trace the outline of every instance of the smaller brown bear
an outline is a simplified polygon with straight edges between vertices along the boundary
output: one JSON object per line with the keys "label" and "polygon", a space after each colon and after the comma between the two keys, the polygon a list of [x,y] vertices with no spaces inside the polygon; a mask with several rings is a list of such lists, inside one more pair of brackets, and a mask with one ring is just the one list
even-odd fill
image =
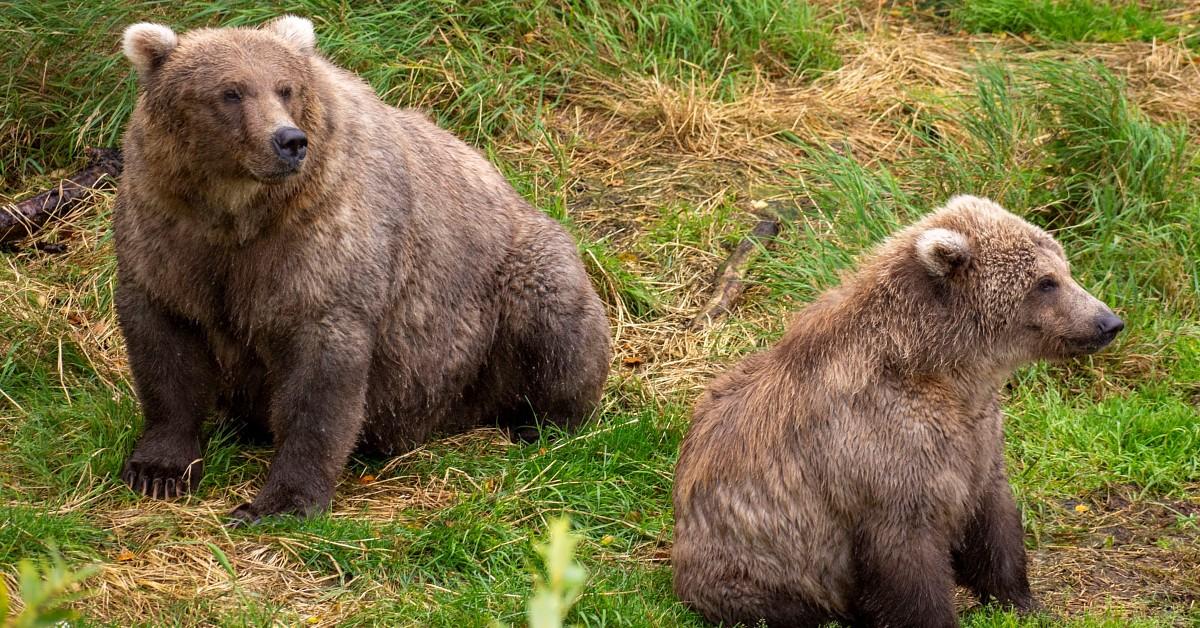
{"label": "smaller brown bear", "polygon": [[1018,365],[1041,359],[1057,359],[1093,352],[1107,345],[1124,326],[1110,309],[1073,282],[1062,248],[1050,235],[983,198],[962,196],[886,241],[848,278],[799,313],[784,338],[774,348],[744,360],[714,382],[697,403],[692,426],[681,447],[675,486],[674,588],[679,597],[714,622],[813,627],[834,620],[874,626],[956,626],[953,584],[967,585],[985,604],[991,599],[1026,612],[1037,607],[1028,584],[1020,518],[1005,474],[999,388]]}

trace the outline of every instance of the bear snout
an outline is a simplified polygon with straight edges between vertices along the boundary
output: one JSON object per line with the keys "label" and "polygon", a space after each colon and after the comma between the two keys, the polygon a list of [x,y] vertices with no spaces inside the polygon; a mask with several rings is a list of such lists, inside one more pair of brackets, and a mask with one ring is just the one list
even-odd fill
{"label": "bear snout", "polygon": [[1104,311],[1094,318],[1086,335],[1065,339],[1068,349],[1067,356],[1073,356],[1083,355],[1097,352],[1109,345],[1124,327],[1124,322],[1105,307]]}
{"label": "bear snout", "polygon": [[1124,329],[1124,323],[1121,319],[1110,312],[1106,312],[1098,317],[1095,324],[1099,345],[1102,347],[1110,343],[1120,331]]}
{"label": "bear snout", "polygon": [[291,170],[295,170],[306,156],[308,141],[306,134],[301,130],[295,127],[285,126],[277,129],[272,136],[272,146],[277,157],[288,165]]}

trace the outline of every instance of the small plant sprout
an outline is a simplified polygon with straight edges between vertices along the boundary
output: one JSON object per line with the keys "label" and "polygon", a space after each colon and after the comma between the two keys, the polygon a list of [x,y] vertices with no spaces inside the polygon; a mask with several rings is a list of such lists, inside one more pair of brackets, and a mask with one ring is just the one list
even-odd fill
{"label": "small plant sprout", "polygon": [[527,603],[527,616],[530,628],[557,628],[562,626],[567,614],[580,597],[587,577],[587,571],[575,560],[574,551],[581,538],[570,532],[570,519],[562,516],[550,523],[547,543],[535,545],[535,549],[542,559],[544,573],[534,573],[534,593]]}
{"label": "small plant sprout", "polygon": [[28,628],[65,625],[80,615],[68,606],[81,595],[78,585],[96,572],[96,567],[91,565],[75,570],[70,569],[59,554],[54,551],[49,564],[23,559],[17,563],[19,594],[24,606],[19,613],[12,611],[9,591],[6,583],[0,578],[0,618],[0,625],[4,628]]}

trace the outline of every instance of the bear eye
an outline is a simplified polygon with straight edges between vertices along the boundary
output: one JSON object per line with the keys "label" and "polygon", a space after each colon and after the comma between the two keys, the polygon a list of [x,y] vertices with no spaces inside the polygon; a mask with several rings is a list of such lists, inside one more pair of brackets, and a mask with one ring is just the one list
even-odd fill
{"label": "bear eye", "polygon": [[292,91],[291,87],[283,87],[278,90],[279,96],[285,101],[290,99],[292,95]]}
{"label": "bear eye", "polygon": [[225,102],[231,103],[235,103],[240,102],[242,98],[240,94],[237,90],[232,89],[228,89],[223,92],[223,98]]}
{"label": "bear eye", "polygon": [[1051,277],[1045,277],[1040,279],[1037,285],[1038,290],[1043,293],[1049,293],[1054,291],[1060,286],[1057,280]]}

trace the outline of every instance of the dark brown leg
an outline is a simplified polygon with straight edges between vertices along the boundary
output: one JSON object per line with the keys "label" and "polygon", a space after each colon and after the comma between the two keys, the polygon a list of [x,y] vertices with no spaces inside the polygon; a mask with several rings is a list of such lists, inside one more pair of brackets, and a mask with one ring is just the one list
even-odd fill
{"label": "dark brown leg", "polygon": [[137,492],[156,498],[176,497],[196,488],[202,473],[200,434],[202,421],[215,405],[217,386],[217,368],[202,331],[193,324],[173,316],[151,301],[143,291],[121,282],[116,291],[116,305],[127,346],[136,389],[145,419],[143,432],[122,471],[122,480]]}
{"label": "dark brown leg", "polygon": [[954,553],[954,564],[957,580],[972,590],[984,605],[992,600],[1025,612],[1036,610],[1038,606],[1031,593],[1027,575],[1026,557],[1020,516],[1007,481],[1001,478],[995,481],[990,489],[982,494],[980,504],[968,526],[959,547]]}
{"label": "dark brown leg", "polygon": [[855,625],[901,628],[952,628],[958,625],[952,595],[953,584],[950,553],[940,536],[927,530],[899,528],[893,523],[881,523],[872,528],[865,528],[856,535],[855,559],[858,594],[856,602]]}
{"label": "dark brown leg", "polygon": [[271,404],[271,421],[277,448],[265,484],[252,503],[240,505],[232,514],[236,521],[252,522],[264,516],[279,514],[311,515],[327,509],[331,503],[337,479],[357,441],[365,419],[367,381],[371,352],[371,339],[367,326],[352,320],[339,320],[303,327],[272,344],[268,366],[272,373],[273,398]]}

